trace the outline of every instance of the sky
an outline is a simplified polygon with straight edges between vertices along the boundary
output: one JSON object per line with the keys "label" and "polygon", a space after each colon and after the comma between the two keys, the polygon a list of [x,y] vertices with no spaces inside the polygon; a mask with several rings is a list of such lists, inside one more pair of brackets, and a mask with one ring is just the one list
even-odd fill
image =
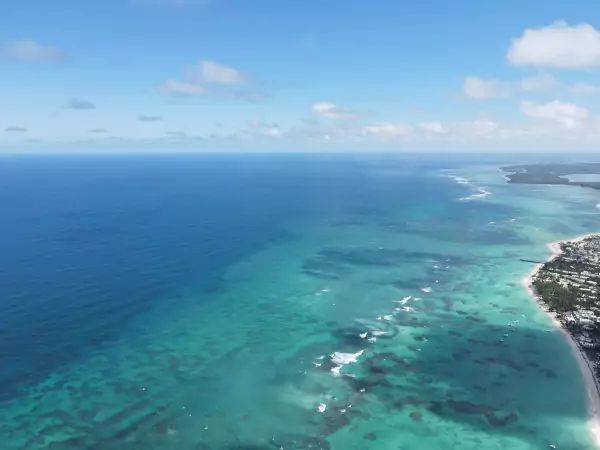
{"label": "sky", "polygon": [[355,151],[597,152],[600,147],[600,7],[597,0],[409,0],[371,1],[305,0],[115,0],[93,1],[57,0],[2,0],[0,19],[0,152],[170,152]]}

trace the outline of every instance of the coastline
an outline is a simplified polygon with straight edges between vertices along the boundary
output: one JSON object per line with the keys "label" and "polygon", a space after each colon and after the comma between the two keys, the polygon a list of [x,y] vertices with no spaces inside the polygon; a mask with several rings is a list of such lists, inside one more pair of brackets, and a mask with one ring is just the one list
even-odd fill
{"label": "coastline", "polygon": [[[588,428],[597,448],[600,448],[600,385],[593,371],[592,366],[584,351],[580,348],[569,332],[565,329],[555,313],[549,310],[536,293],[533,284],[533,277],[544,264],[536,264],[534,268],[522,279],[522,283],[530,295],[538,304],[550,317],[555,327],[560,330],[571,350],[577,362],[584,380],[588,405]],[[560,248],[561,242],[578,242],[598,233],[590,233],[570,239],[548,243],[547,246],[551,252],[551,256],[545,262],[551,261],[558,257],[562,252]]]}

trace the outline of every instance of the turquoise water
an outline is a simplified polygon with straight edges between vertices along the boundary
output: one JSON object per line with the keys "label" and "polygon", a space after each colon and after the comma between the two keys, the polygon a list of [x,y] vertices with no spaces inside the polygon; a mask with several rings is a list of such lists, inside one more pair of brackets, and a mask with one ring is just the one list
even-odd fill
{"label": "turquoise water", "polygon": [[[317,157],[282,159],[239,157],[225,160],[160,161],[150,165],[129,160],[47,163],[12,161],[2,200],[12,205],[23,199],[2,221],[3,245],[0,280],[4,293],[2,364],[6,367],[0,407],[0,441],[3,449],[510,449],[584,449],[593,447],[586,430],[586,406],[581,374],[562,336],[524,291],[520,280],[533,266],[519,260],[547,258],[546,242],[598,230],[598,192],[565,186],[508,185],[495,164],[456,159],[422,162],[413,158]],[[36,188],[27,183],[33,174],[55,172]],[[55,200],[61,192],[69,202]]]}

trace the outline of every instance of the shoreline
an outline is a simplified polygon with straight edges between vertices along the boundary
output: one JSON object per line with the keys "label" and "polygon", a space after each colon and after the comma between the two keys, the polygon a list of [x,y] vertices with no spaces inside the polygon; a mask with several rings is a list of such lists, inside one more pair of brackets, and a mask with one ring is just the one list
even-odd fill
{"label": "shoreline", "polygon": [[[583,377],[586,391],[588,414],[588,428],[592,438],[598,449],[600,449],[600,384],[593,371],[592,366],[584,351],[579,346],[568,331],[562,324],[554,312],[550,311],[543,301],[538,296],[533,286],[533,277],[544,264],[536,264],[534,268],[522,279],[522,283],[530,295],[536,302],[548,315],[551,319],[554,326],[560,330],[578,364],[581,373]],[[591,236],[597,235],[597,233],[590,233],[570,239],[548,243],[547,246],[551,252],[551,255],[545,262],[551,261],[558,257],[562,252],[559,245],[563,242],[576,242],[581,241]]]}

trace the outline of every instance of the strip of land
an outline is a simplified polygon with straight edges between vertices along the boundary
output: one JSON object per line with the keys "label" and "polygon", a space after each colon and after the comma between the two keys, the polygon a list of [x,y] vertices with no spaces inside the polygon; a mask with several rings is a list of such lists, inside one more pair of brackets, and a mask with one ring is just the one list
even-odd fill
{"label": "strip of land", "polygon": [[539,184],[562,185],[568,185],[586,187],[594,189],[600,189],[600,182],[596,181],[573,181],[569,179],[568,174],[581,174],[600,175],[600,163],[546,163],[544,164],[532,164],[518,165],[502,167],[501,169],[508,174],[505,177],[509,183],[522,184]]}
{"label": "strip of land", "polygon": [[524,283],[531,294],[551,316],[555,325],[562,330],[577,360],[585,380],[588,399],[590,419],[590,430],[599,449],[600,447],[600,276],[600,235],[585,235],[569,241],[548,244],[553,255],[547,262],[540,264],[524,279]]}

